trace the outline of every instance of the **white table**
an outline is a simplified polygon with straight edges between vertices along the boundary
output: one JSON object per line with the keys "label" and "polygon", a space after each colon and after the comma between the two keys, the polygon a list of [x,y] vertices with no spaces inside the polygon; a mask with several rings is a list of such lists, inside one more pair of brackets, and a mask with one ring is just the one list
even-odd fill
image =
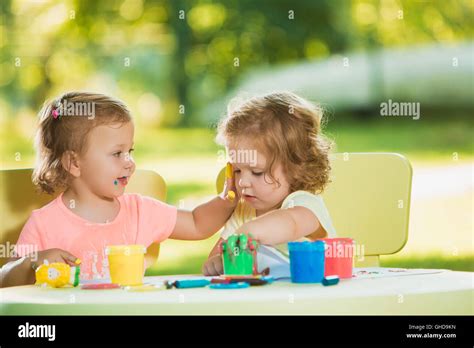
{"label": "white table", "polygon": [[[48,289],[35,286],[23,286],[0,289],[0,315],[38,315],[95,314],[99,315],[118,314],[129,315],[136,314],[145,315],[236,314],[316,314],[328,315],[337,314],[372,315],[376,314],[425,315],[474,315],[473,304],[473,273],[441,270],[436,273],[382,278],[341,280],[338,285],[326,287],[320,284],[295,284],[288,281],[277,281],[269,285],[232,290],[215,290],[207,288],[180,289],[146,292],[129,292],[121,289],[109,290],[83,290],[79,288]],[[162,276],[160,277],[146,277],[145,281],[155,283],[168,279],[179,279],[181,276]],[[194,277],[188,275],[184,278]]]}

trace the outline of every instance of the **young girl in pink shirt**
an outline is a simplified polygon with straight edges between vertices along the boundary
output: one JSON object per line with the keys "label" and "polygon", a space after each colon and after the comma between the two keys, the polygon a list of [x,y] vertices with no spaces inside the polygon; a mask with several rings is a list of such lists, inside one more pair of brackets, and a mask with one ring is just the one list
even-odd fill
{"label": "young girl in pink shirt", "polygon": [[39,251],[36,263],[27,255],[19,254],[20,258],[6,265],[2,271],[3,286],[34,282],[34,269],[45,257],[50,262],[58,261],[72,264],[81,259],[81,279],[100,279],[109,277],[105,247],[109,245],[141,244],[147,247],[152,243],[161,242],[169,238],[185,240],[198,240],[208,238],[220,229],[234,211],[235,203],[227,199],[227,189],[233,189],[233,182],[229,180],[223,193],[192,211],[183,211],[155,199],[137,194],[124,194],[125,188],[135,170],[135,164],[132,154],[134,143],[134,126],[130,112],[122,102],[105,95],[89,93],[70,92],[45,104],[39,115],[39,126],[36,137],[37,162],[33,174],[33,182],[42,191],[48,193],[61,192],[58,197],[45,206],[33,212],[23,228],[17,243],[17,251],[26,250],[25,245],[33,246]]}

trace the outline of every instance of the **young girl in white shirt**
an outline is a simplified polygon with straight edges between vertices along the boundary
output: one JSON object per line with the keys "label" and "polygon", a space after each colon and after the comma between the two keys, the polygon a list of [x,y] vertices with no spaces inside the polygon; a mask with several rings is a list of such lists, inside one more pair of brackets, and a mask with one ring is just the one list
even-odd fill
{"label": "young girl in white shirt", "polygon": [[232,234],[249,234],[260,243],[257,263],[260,272],[269,266],[271,275],[278,277],[289,277],[289,268],[287,242],[299,240],[311,240],[328,237],[335,237],[336,233],[329,214],[320,195],[329,180],[330,165],[329,160],[330,143],[321,132],[322,111],[319,107],[292,93],[282,92],[252,98],[235,106],[229,106],[227,115],[221,122],[218,129],[217,141],[226,147],[230,163],[232,164],[238,202],[236,209],[224,227],[221,237],[212,250],[208,259],[203,266],[203,275],[215,275],[224,273],[219,245]]}

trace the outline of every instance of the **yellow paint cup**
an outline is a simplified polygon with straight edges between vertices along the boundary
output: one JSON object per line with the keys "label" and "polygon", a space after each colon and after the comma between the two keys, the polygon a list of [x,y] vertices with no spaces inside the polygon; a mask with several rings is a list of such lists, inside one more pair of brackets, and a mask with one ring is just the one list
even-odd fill
{"label": "yellow paint cup", "polygon": [[144,270],[144,256],[146,252],[145,246],[141,245],[117,245],[113,246],[107,246],[105,252],[108,257],[110,273],[112,283],[127,286],[138,285],[143,284]]}

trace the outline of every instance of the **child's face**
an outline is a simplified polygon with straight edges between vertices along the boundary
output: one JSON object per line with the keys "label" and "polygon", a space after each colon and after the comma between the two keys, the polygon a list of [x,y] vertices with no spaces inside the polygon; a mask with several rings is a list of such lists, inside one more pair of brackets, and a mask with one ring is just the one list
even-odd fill
{"label": "child's face", "polygon": [[[248,202],[251,206],[257,210],[257,214],[260,215],[274,209],[278,209],[283,201],[290,193],[290,186],[284,173],[281,164],[274,165],[274,170],[273,177],[277,180],[273,180],[265,170],[267,163],[267,159],[263,153],[255,148],[252,143],[243,139],[239,139],[228,146],[228,150],[230,161],[233,166],[235,178],[236,187],[241,198]],[[275,181],[279,181],[280,185]]]}
{"label": "child's face", "polygon": [[123,194],[126,186],[135,169],[135,164],[131,154],[133,149],[134,127],[133,123],[128,122],[124,124],[103,125],[95,127],[89,134],[86,153],[80,157],[80,177],[81,185],[86,186],[90,191],[99,196],[107,198],[117,197]]}

